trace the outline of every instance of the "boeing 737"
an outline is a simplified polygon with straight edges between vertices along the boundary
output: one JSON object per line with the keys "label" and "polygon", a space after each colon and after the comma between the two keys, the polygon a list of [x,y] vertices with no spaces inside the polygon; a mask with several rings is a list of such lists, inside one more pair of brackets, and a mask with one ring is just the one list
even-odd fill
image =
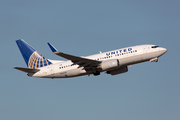
{"label": "boeing 737", "polygon": [[27,75],[32,77],[49,78],[67,78],[80,76],[91,75],[91,74],[96,75],[94,76],[100,75],[101,72],[105,72],[108,74],[115,75],[127,72],[128,70],[128,66],[139,63],[148,61],[153,62],[157,62],[159,57],[166,53],[167,49],[160,47],[156,45],[141,45],[129,47],[124,48],[110,51],[97,54],[85,57],[80,57],[60,52],[51,44],[49,42],[48,44],[53,53],[57,55],[66,59],[68,61],[51,60],[44,57],[26,42],[22,39],[16,41],[17,44],[26,63],[27,67],[28,68],[17,67],[13,67],[16,69],[27,73]]}

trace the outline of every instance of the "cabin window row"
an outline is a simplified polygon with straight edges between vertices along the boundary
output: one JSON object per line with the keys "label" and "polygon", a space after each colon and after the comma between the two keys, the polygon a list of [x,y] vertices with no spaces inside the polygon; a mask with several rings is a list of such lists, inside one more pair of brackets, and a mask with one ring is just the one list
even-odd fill
{"label": "cabin window row", "polygon": [[59,69],[68,68],[66,67],[74,66],[74,64],[70,64],[72,65],[68,65],[60,67],[59,68]]}
{"label": "cabin window row", "polygon": [[[137,52],[137,50],[133,50],[135,51],[126,52],[126,53],[117,54],[114,56],[119,56],[132,53]],[[94,60],[101,60],[111,58],[113,56],[106,56],[108,57],[102,57]]]}
{"label": "cabin window row", "polygon": [[137,50],[132,51],[128,52],[127,52],[115,55],[115,56],[119,56],[132,53],[137,52]]}

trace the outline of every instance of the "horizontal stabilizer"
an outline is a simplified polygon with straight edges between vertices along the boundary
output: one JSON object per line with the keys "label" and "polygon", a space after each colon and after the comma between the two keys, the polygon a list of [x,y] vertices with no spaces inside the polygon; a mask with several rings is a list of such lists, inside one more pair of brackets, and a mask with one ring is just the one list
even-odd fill
{"label": "horizontal stabilizer", "polygon": [[27,73],[34,73],[40,71],[40,69],[35,69],[27,68],[15,67],[13,68]]}

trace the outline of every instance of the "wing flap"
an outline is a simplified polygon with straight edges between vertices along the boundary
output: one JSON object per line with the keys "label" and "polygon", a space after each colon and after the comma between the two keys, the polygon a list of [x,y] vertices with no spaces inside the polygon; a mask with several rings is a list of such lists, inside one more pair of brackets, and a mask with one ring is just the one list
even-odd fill
{"label": "wing flap", "polygon": [[34,73],[40,71],[40,69],[36,69],[26,68],[19,67],[15,67],[13,68],[27,73]]}

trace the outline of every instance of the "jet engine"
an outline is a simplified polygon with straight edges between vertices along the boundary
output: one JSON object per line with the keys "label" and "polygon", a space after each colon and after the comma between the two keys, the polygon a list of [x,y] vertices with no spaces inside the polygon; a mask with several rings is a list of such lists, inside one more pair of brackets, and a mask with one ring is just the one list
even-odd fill
{"label": "jet engine", "polygon": [[129,67],[126,66],[122,67],[105,72],[108,74],[115,75],[123,73],[128,72],[128,68]]}
{"label": "jet engine", "polygon": [[100,68],[104,71],[109,70],[113,68],[115,68],[119,66],[120,66],[119,61],[118,59],[112,59],[110,60],[102,61],[101,65],[100,63]]}

